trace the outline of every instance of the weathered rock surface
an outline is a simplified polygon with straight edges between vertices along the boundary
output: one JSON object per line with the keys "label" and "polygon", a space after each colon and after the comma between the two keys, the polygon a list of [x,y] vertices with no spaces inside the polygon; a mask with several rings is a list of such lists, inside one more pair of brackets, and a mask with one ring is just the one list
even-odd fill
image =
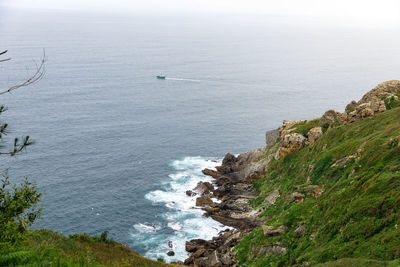
{"label": "weathered rock surface", "polygon": [[295,229],[294,233],[298,235],[304,234],[306,229],[305,225],[303,225],[299,226],[299,227]]}
{"label": "weathered rock surface", "polygon": [[357,159],[357,155],[351,155],[346,157],[345,157],[336,161],[335,163],[331,165],[331,168],[339,166],[342,166],[346,165],[349,161],[353,159]]}
{"label": "weathered rock surface", "polygon": [[277,152],[276,159],[280,159],[293,152],[301,149],[305,147],[308,143],[307,139],[302,135],[298,133],[291,133],[283,136],[280,143],[280,147]]}
{"label": "weathered rock surface", "polygon": [[199,182],[195,188],[193,190],[195,191],[201,196],[207,195],[214,191],[214,187],[211,183],[207,182]]}
{"label": "weathered rock surface", "polygon": [[214,206],[214,203],[209,196],[205,195],[204,195],[200,197],[197,197],[196,200],[196,206],[204,207],[207,206]]}
{"label": "weathered rock surface", "polygon": [[264,234],[264,236],[274,236],[283,234],[287,228],[286,226],[282,225],[276,228],[277,227],[272,226],[262,225],[262,229]]}
{"label": "weathered rock surface", "polygon": [[305,187],[304,186],[303,191],[304,191],[310,196],[317,197],[321,196],[324,191],[324,188],[322,186],[316,185],[309,185]]}
{"label": "weathered rock surface", "polygon": [[275,204],[276,200],[280,197],[280,194],[278,189],[276,189],[274,190],[268,194],[268,196],[264,199],[263,204],[273,204],[271,205]]}
{"label": "weathered rock surface", "polygon": [[384,100],[392,97],[398,102],[398,94],[400,94],[400,80],[393,80],[391,81],[383,82],[368,92],[357,102],[353,100],[346,107],[344,113],[337,112],[332,110],[328,111],[323,115],[321,119],[321,123],[327,123],[331,124],[337,121],[342,124],[352,123],[359,119],[365,118],[385,111],[386,109],[385,101]]}
{"label": "weathered rock surface", "polygon": [[245,234],[235,230],[225,230],[211,240],[207,241],[199,239],[193,240],[186,242],[186,250],[193,253],[189,258],[184,261],[186,265],[202,266],[206,267],[213,266],[235,266],[236,261],[232,252],[234,246],[238,244]]}
{"label": "weathered rock surface", "polygon": [[174,256],[175,254],[175,252],[174,251],[171,251],[167,252],[167,255],[170,256]]}
{"label": "weathered rock surface", "polygon": [[[247,179],[250,180],[255,177],[259,177],[261,175],[265,172],[266,165],[272,160],[272,157],[268,158],[265,158],[260,161],[258,159],[264,157],[267,150],[265,148],[262,148],[254,150],[241,154],[237,157],[229,153],[224,157],[223,161],[221,166],[216,167],[218,173],[223,176],[229,176],[232,180],[228,182],[235,182],[242,181]],[[212,177],[220,179],[217,174],[213,173]]]}
{"label": "weathered rock surface", "polygon": [[197,193],[192,191],[193,190],[188,190],[184,193],[186,193],[186,195],[191,197],[197,195]]}
{"label": "weathered rock surface", "polygon": [[301,193],[297,192],[294,192],[284,197],[285,200],[294,201],[297,203],[302,203],[304,201],[305,195]]}
{"label": "weathered rock surface", "polygon": [[276,142],[279,137],[279,129],[275,129],[266,132],[266,139],[265,137],[266,142],[266,146],[267,148],[272,146]]}
{"label": "weathered rock surface", "polygon": [[323,134],[322,128],[320,127],[317,127],[310,129],[307,135],[308,137],[308,141],[310,145],[314,144]]}
{"label": "weathered rock surface", "polygon": [[[208,169],[203,170],[204,174],[211,176],[215,179],[215,184],[219,186],[215,188],[209,183],[201,183],[193,190],[199,193],[200,197],[196,198],[196,206],[201,206],[205,211],[205,215],[209,216],[225,225],[233,227],[238,230],[231,230],[223,232],[218,236],[209,241],[201,240],[192,240],[186,243],[186,250],[192,253],[188,259],[186,259],[185,264],[197,266],[232,266],[237,263],[231,250],[247,232],[263,224],[269,217],[258,218],[261,211],[256,211],[249,205],[249,200],[256,198],[258,195],[250,182],[253,177],[257,178],[264,173],[267,165],[274,157],[265,157],[266,149],[262,148],[242,154],[237,157],[231,154],[227,154],[224,159],[221,166],[217,167],[217,171]],[[212,202],[211,196],[219,199],[220,203]]]}

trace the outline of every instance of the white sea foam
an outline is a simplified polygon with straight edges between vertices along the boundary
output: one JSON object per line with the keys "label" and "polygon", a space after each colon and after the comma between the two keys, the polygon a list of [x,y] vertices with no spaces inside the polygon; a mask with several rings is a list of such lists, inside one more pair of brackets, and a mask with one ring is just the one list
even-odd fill
{"label": "white sea foam", "polygon": [[133,226],[138,232],[143,233],[152,233],[157,231],[161,229],[161,226],[159,225],[150,225],[139,223]]}
{"label": "white sea foam", "polygon": [[[134,226],[135,231],[132,233],[132,237],[144,247],[148,249],[144,256],[156,259],[162,256],[167,262],[174,261],[183,260],[189,255],[185,250],[185,241],[197,238],[206,239],[210,239],[221,231],[228,228],[211,219],[203,216],[204,211],[195,207],[195,197],[186,196],[185,191],[193,189],[199,181],[211,181],[212,178],[204,175],[201,171],[205,168],[215,169],[221,162],[211,158],[195,157],[185,157],[184,159],[172,161],[170,165],[174,172],[167,176],[170,178],[163,184],[163,189],[152,191],[146,194],[145,198],[155,203],[163,203],[169,210],[161,216],[167,223],[160,229],[156,229],[146,224],[138,224]],[[171,240],[175,254],[172,258],[165,255],[171,249],[168,244]]]}
{"label": "white sea foam", "polygon": [[178,222],[169,222],[168,224],[168,228],[169,227],[174,230],[177,231],[181,230],[182,228],[182,224]]}

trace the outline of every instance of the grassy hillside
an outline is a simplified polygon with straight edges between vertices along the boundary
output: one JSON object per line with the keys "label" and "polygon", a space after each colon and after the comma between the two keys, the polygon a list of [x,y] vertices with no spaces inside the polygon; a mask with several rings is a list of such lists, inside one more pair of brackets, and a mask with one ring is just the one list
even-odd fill
{"label": "grassy hillside", "polygon": [[66,237],[60,234],[47,230],[39,230],[35,231],[30,231],[26,233],[25,242],[13,252],[5,254],[0,253],[0,266],[63,266],[67,267],[74,266],[108,266],[117,267],[128,266],[151,267],[174,266],[159,262],[150,260],[141,256],[130,249],[126,246],[109,239],[102,239],[99,237],[92,237],[85,234],[77,235]]}
{"label": "grassy hillside", "polygon": [[[266,175],[255,182],[255,186],[261,195],[252,203],[257,208],[264,208],[263,216],[272,216],[265,224],[278,227],[283,225],[287,227],[283,234],[265,237],[261,227],[257,228],[240,243],[236,249],[238,259],[242,266],[371,266],[399,266],[400,260],[400,108],[394,108],[385,112],[345,125],[336,125],[326,130],[323,136],[314,144],[288,155],[282,159],[271,162]],[[280,196],[274,204],[263,204],[265,198],[277,188]],[[311,125],[301,125],[300,132],[304,132],[318,124],[318,120],[308,121]],[[281,252],[264,248],[285,247],[287,252]],[[294,233],[301,226],[305,227],[303,233]],[[293,193],[304,197],[294,201]]]}

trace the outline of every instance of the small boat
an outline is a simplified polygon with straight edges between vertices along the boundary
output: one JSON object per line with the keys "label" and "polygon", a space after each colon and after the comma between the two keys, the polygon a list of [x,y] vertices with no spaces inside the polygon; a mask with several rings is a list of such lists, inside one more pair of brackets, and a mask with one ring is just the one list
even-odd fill
{"label": "small boat", "polygon": [[156,75],[157,79],[161,79],[165,80],[166,78],[166,77],[162,75],[158,75],[157,77]]}

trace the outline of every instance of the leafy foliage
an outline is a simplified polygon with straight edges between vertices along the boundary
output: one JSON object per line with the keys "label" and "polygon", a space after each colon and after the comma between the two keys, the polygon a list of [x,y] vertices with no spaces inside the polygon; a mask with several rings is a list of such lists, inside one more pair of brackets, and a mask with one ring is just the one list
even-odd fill
{"label": "leafy foliage", "polygon": [[5,250],[19,243],[23,240],[23,235],[26,230],[40,215],[41,207],[36,207],[40,199],[41,195],[36,189],[36,185],[26,180],[18,186],[14,184],[12,191],[8,188],[10,184],[7,172],[3,174],[2,184],[0,188],[0,249]]}

